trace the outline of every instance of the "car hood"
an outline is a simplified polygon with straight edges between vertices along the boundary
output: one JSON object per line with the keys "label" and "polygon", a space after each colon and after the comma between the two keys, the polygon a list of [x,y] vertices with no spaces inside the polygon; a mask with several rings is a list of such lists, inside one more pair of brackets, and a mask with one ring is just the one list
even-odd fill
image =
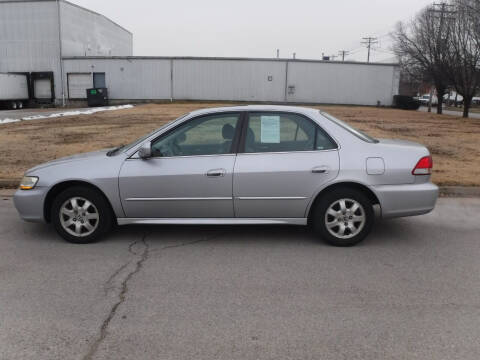
{"label": "car hood", "polygon": [[35,167],[28,170],[27,173],[29,173],[45,168],[61,164],[78,161],[89,160],[93,159],[104,158],[110,149],[103,149],[103,150],[92,152],[78,154],[74,155],[53,160],[39,165]]}

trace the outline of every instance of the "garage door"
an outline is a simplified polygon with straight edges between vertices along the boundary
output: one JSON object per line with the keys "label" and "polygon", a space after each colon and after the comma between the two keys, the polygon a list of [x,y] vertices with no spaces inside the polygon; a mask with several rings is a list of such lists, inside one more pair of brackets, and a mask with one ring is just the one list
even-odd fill
{"label": "garage door", "polygon": [[34,83],[34,90],[35,98],[38,99],[50,99],[52,98],[51,85],[51,80],[49,79],[36,79]]}
{"label": "garage door", "polygon": [[86,90],[93,87],[93,82],[91,73],[83,73],[81,74],[68,74],[68,89],[69,99],[86,99]]}

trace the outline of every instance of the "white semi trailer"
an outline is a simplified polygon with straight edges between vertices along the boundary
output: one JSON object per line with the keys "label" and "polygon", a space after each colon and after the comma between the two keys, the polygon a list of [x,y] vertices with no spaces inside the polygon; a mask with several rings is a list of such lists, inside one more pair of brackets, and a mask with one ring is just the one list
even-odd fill
{"label": "white semi trailer", "polygon": [[24,107],[27,103],[29,99],[28,82],[27,75],[22,74],[18,74],[0,73],[0,107],[4,108],[15,109],[20,109]]}

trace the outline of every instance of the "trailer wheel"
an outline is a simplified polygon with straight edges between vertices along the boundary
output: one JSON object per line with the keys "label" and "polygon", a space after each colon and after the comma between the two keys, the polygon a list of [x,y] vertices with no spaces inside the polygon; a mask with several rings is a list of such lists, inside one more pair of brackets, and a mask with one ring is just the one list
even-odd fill
{"label": "trailer wheel", "polygon": [[23,102],[19,101],[17,104],[17,109],[23,109]]}
{"label": "trailer wheel", "polygon": [[10,106],[12,110],[16,110],[17,108],[17,104],[14,100],[13,102],[11,102]]}

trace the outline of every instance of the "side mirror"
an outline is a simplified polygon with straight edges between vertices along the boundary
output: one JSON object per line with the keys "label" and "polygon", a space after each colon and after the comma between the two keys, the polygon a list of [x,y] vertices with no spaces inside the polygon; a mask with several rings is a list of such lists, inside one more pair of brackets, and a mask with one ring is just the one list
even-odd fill
{"label": "side mirror", "polygon": [[145,160],[151,158],[152,153],[151,150],[151,142],[146,142],[148,143],[143,144],[141,148],[139,149],[138,154],[140,158]]}

